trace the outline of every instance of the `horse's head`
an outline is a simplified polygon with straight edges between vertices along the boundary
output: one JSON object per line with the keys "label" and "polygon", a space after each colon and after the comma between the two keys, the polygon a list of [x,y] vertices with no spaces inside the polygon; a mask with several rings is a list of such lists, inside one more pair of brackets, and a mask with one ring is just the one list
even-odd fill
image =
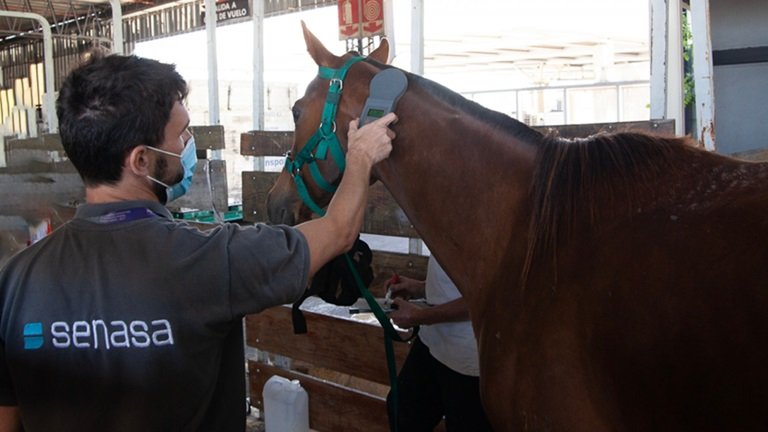
{"label": "horse's head", "polygon": [[[274,223],[293,224],[310,218],[313,211],[322,214],[322,210],[329,202],[343,174],[349,121],[359,116],[368,93],[368,84],[378,70],[376,66],[365,62],[355,53],[348,53],[342,56],[333,55],[302,23],[304,36],[308,51],[320,69],[318,75],[309,85],[304,96],[295,103],[292,110],[295,124],[294,145],[286,157],[286,164],[277,181],[270,191],[267,198],[269,219]],[[385,64],[390,53],[387,40],[382,40],[381,45],[367,57]]]}

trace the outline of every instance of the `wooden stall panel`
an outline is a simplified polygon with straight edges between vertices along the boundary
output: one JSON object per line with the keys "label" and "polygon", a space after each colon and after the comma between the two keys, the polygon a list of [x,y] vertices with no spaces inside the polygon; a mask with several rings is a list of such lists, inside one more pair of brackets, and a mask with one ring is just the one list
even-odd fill
{"label": "wooden stall panel", "polygon": [[[79,175],[66,167],[58,167],[59,164],[42,164],[41,166],[33,165],[29,168],[11,167],[0,169],[0,214],[20,216],[28,220],[37,220],[55,215],[56,208],[72,207],[85,201],[85,190],[84,185]],[[55,166],[62,169],[56,171],[46,171]]]}
{"label": "wooden stall panel", "polygon": [[212,126],[190,126],[189,130],[195,138],[196,149],[200,150],[206,149],[209,150],[221,150],[225,149],[224,127],[221,125],[216,125]]}
{"label": "wooden stall panel", "polygon": [[754,150],[736,153],[730,156],[739,159],[758,162],[763,162],[768,161],[768,149],[757,149],[759,150]]}
{"label": "wooden stall panel", "polygon": [[60,161],[65,158],[65,153],[58,134],[44,134],[37,138],[21,139],[10,139],[5,142],[5,158],[7,166],[11,167],[26,166],[35,163],[54,163]]}
{"label": "wooden stall panel", "polygon": [[[553,133],[563,137],[586,137],[601,132],[621,132],[630,131],[651,133],[672,136],[674,135],[674,120],[660,120],[640,121],[570,125],[536,126],[531,127],[545,134]],[[290,150],[293,144],[293,131],[249,131],[241,135],[241,154],[245,156],[279,156]]]}
{"label": "wooden stall panel", "polygon": [[[370,188],[362,232],[401,237],[418,237],[418,234],[410,223],[404,212],[394,200],[391,195],[381,183],[376,183]],[[278,173],[272,172],[244,171],[242,175],[243,219],[248,222],[264,222],[268,221],[267,206],[267,194],[277,179]]]}
{"label": "wooden stall panel", "polygon": [[533,128],[545,134],[553,134],[557,136],[573,138],[584,138],[598,133],[605,132],[609,133],[618,132],[643,132],[653,134],[668,136],[675,136],[674,120],[668,120],[663,120],[639,121],[625,122],[603,123],[568,125],[546,126],[534,126]]}
{"label": "wooden stall panel", "polygon": [[[380,326],[304,311],[308,333],[296,336],[292,329],[291,310],[287,305],[268,309],[258,314],[246,316],[246,337],[247,345],[268,352],[313,364],[318,367],[329,369],[375,382],[389,385],[383,330]],[[409,344],[395,342],[394,346],[397,366],[401,367],[409,348]]]}
{"label": "wooden stall panel", "polygon": [[262,394],[264,385],[274,374],[285,378],[299,380],[303,388],[307,391],[309,408],[310,428],[320,432],[333,432],[337,431],[352,432],[385,432],[389,431],[385,398],[349,389],[305,374],[278,368],[260,362],[248,361],[251,401],[252,405],[263,411],[263,401]]}
{"label": "wooden stall panel", "polygon": [[293,142],[293,131],[250,131],[241,134],[241,141],[240,154],[244,156],[281,156],[291,149]]}
{"label": "wooden stall panel", "polygon": [[241,173],[242,179],[242,190],[243,220],[250,223],[264,222],[268,221],[267,206],[266,207],[267,194],[277,179],[279,173],[273,172],[245,171]]}

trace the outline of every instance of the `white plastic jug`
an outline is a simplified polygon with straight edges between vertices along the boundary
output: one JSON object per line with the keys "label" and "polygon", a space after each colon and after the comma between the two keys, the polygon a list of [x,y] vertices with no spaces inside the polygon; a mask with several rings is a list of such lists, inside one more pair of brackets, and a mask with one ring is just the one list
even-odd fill
{"label": "white plastic jug", "polygon": [[298,380],[289,380],[274,374],[264,385],[263,392],[265,427],[265,432],[309,432],[308,394],[301,386]]}

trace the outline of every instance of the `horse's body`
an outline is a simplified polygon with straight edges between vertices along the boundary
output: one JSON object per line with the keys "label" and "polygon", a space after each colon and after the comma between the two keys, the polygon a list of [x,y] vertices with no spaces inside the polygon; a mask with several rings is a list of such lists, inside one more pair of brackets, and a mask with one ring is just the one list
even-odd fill
{"label": "horse's body", "polygon": [[[467,300],[480,351],[482,398],[488,414],[496,430],[768,430],[768,250],[768,165],[738,161],[697,149],[680,140],[633,134],[600,135],[586,140],[569,141],[543,136],[515,120],[483,108],[424,79],[409,74],[409,88],[398,105],[392,156],[374,168],[374,178],[383,182]],[[338,135],[345,147],[347,122],[360,114],[371,78],[383,66],[369,61],[354,65],[347,76],[337,117]],[[317,78],[295,107],[297,151],[317,127],[329,81]],[[278,222],[294,222],[300,207],[289,175],[285,171],[270,194],[270,214],[284,216]],[[344,59],[332,55],[305,29],[308,49],[318,65],[338,68]],[[323,205],[330,199],[308,180],[310,192]],[[368,58],[385,60],[388,47],[384,44]],[[320,167],[329,179],[334,178],[334,166],[329,163]]]}

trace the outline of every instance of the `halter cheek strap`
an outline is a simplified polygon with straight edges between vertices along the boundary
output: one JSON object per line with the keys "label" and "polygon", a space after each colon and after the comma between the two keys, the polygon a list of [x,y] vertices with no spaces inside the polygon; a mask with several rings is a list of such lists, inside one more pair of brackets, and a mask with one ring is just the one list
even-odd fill
{"label": "halter cheek strap", "polygon": [[310,196],[307,187],[301,174],[301,168],[306,164],[315,183],[326,192],[334,193],[338,187],[325,180],[317,165],[317,160],[326,160],[329,150],[341,176],[345,169],[345,156],[336,134],[336,126],[335,119],[343,88],[343,81],[350,67],[357,62],[362,61],[365,57],[352,57],[345,62],[340,69],[336,69],[320,66],[318,73],[319,77],[330,80],[329,87],[322,114],[320,126],[292,161],[290,157],[286,157],[284,168],[290,173],[297,187],[298,192],[303,202],[314,212],[322,216],[326,213]]}

